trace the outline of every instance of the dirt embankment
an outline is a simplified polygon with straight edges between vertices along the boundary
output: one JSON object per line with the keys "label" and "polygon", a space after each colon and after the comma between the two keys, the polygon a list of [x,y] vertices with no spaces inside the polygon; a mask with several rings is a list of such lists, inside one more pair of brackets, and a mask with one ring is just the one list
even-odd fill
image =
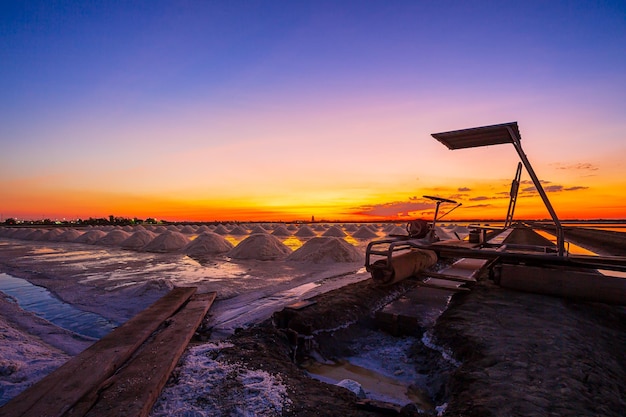
{"label": "dirt embankment", "polygon": [[[342,349],[341,345],[332,346],[331,342],[323,334],[352,326],[358,327],[357,323],[368,319],[372,312],[416,284],[408,281],[388,287],[381,288],[374,285],[370,279],[315,297],[315,304],[298,311],[291,311],[287,309],[275,314],[274,318],[252,328],[239,330],[227,340],[234,346],[220,350],[221,360],[243,363],[250,369],[263,370],[277,376],[287,388],[291,405],[281,414],[287,416],[378,416],[389,415],[389,412],[364,409],[358,406],[356,395],[344,388],[323,383],[308,376],[304,370],[296,364],[308,350],[323,350],[325,355],[332,355]],[[220,409],[224,413],[236,408],[236,404],[228,404],[228,396],[224,396]],[[322,339],[324,346],[304,346],[308,344],[317,344]]]}
{"label": "dirt embankment", "polygon": [[622,416],[626,406],[626,357],[623,350],[626,345],[626,310],[622,307],[585,303],[577,303],[554,297],[510,291],[496,286],[485,279],[479,283],[466,295],[457,295],[437,323],[435,330],[438,340],[453,351],[461,366],[451,373],[447,386],[448,416],[524,416],[533,415],[556,416]]}

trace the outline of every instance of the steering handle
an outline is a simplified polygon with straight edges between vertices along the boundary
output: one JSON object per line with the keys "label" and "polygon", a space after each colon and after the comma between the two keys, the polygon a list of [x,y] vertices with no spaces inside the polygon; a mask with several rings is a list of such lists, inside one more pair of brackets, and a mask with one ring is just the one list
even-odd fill
{"label": "steering handle", "polygon": [[435,201],[444,202],[450,203],[457,204],[457,202],[453,200],[437,197],[433,196],[423,195],[424,198],[430,199]]}

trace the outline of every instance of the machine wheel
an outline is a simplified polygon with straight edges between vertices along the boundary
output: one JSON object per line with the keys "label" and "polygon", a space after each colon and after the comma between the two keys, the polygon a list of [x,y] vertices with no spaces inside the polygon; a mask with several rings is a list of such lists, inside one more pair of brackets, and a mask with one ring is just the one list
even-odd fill
{"label": "machine wheel", "polygon": [[406,227],[408,233],[411,238],[424,238],[428,234],[429,230],[429,225],[426,221],[421,219],[419,219],[408,222]]}

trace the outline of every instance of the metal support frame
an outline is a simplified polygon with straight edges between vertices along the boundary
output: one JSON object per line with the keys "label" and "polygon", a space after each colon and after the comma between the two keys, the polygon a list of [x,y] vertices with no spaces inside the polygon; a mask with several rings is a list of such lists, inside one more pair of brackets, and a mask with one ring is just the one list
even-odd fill
{"label": "metal support frame", "polygon": [[521,141],[519,137],[510,126],[505,126],[511,137],[514,146],[525,168],[532,180],[534,185],[541,197],[555,225],[557,234],[557,247],[559,256],[564,256],[564,246],[565,248],[563,229],[561,224],[542,186],[521,146]]}

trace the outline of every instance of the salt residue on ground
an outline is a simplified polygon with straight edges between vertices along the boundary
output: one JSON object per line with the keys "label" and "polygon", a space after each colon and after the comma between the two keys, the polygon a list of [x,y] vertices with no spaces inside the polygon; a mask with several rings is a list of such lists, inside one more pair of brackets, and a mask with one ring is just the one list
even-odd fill
{"label": "salt residue on ground", "polygon": [[[166,386],[151,412],[150,417],[192,416],[279,416],[290,404],[286,387],[281,383],[280,379],[262,370],[251,370],[241,363],[220,362],[220,350],[233,345],[209,343],[191,348],[183,357],[180,364],[176,369],[176,385]],[[224,391],[224,387],[230,388]]]}
{"label": "salt residue on ground", "polygon": [[275,236],[265,233],[261,233],[251,235],[241,242],[233,249],[228,254],[229,257],[236,259],[276,260],[277,259],[282,259],[291,253],[291,249],[285,245]]}
{"label": "salt residue on ground", "polygon": [[333,237],[315,237],[308,241],[300,248],[292,253],[287,259],[291,261],[298,261],[318,263],[343,262],[357,262],[362,260],[363,256],[359,250],[341,238]]}

